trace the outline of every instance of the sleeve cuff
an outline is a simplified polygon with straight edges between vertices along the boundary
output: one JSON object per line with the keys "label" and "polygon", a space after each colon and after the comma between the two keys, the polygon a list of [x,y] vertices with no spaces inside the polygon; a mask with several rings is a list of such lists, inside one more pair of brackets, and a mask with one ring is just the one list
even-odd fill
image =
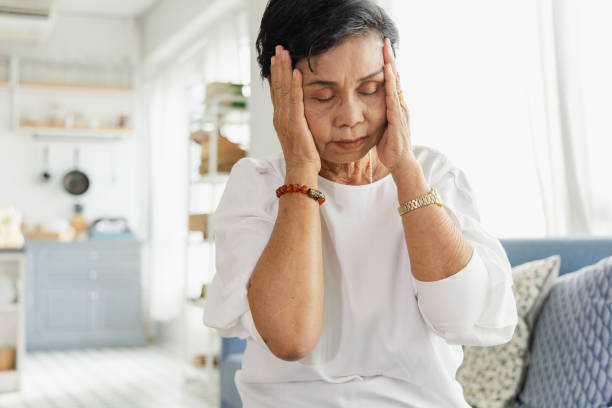
{"label": "sleeve cuff", "polygon": [[415,280],[419,308],[425,320],[436,333],[446,338],[448,332],[464,332],[472,329],[483,310],[487,293],[488,275],[486,268],[476,248],[474,248],[471,259],[463,269],[450,277],[437,281],[427,282]]}

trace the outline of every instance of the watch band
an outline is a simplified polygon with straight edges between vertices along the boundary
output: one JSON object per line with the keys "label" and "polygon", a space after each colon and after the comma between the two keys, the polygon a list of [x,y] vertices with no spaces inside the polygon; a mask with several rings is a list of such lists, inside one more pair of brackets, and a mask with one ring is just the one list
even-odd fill
{"label": "watch band", "polygon": [[439,196],[437,190],[432,187],[429,192],[410,201],[403,203],[398,208],[399,215],[402,216],[409,212],[410,212],[424,206],[435,204],[440,207],[443,206],[439,200]]}

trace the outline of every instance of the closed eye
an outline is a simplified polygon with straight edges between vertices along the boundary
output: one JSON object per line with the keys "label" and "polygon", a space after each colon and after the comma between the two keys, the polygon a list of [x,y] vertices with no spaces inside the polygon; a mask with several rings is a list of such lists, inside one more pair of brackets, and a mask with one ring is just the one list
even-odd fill
{"label": "closed eye", "polygon": [[316,98],[317,101],[321,103],[329,102],[333,99],[335,95],[332,95],[331,97],[324,99],[320,98]]}
{"label": "closed eye", "polygon": [[369,96],[373,95],[377,93],[378,89],[376,89],[372,92],[360,92],[362,95]]}
{"label": "closed eye", "polygon": [[381,87],[381,85],[379,85],[375,82],[372,82],[366,86],[362,87],[359,93],[366,96],[370,96],[373,95],[377,93]]}

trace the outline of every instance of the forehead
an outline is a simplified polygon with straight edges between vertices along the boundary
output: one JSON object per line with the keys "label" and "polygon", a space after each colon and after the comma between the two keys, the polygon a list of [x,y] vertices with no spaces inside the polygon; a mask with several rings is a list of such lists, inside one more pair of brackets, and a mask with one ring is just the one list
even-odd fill
{"label": "forehead", "polygon": [[374,72],[380,69],[384,65],[383,51],[383,42],[379,35],[372,33],[364,35],[349,37],[337,45],[322,54],[311,57],[311,65],[314,72],[309,69],[307,58],[301,59],[296,65],[302,72],[305,82],[313,80],[318,80],[337,81],[347,79],[352,79],[361,78]]}

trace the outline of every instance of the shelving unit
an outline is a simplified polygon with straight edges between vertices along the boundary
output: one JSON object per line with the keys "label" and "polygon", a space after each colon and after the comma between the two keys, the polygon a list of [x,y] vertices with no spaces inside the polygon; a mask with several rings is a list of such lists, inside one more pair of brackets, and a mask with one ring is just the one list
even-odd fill
{"label": "shelving unit", "polygon": [[[85,69],[92,69],[94,73],[103,72],[90,64],[76,73],[80,76],[75,83],[68,82],[71,77],[54,66],[40,61],[23,61],[23,67],[20,60],[17,56],[5,57],[0,56],[0,63],[5,62],[0,70],[8,73],[4,79],[0,71],[0,87],[7,87],[9,94],[9,106],[11,129],[15,132],[49,138],[82,138],[86,141],[117,141],[129,136],[133,131],[127,121],[134,116],[135,90],[132,86],[127,85],[125,77],[118,78],[115,84],[108,82],[110,77],[104,77],[106,83],[96,83],[95,76],[86,75],[93,82],[89,83],[83,82],[83,76],[88,73]],[[72,78],[77,78],[75,72],[71,72]]]}
{"label": "shelving unit", "polygon": [[82,139],[79,141],[96,140],[120,140],[130,135],[134,130],[130,128],[108,127],[91,128],[89,127],[74,127],[52,126],[19,125],[18,132],[28,134],[32,136],[36,139],[52,139],[56,140],[63,139],[66,141],[74,141],[77,139]]}
{"label": "shelving unit", "polygon": [[18,87],[26,89],[51,90],[86,92],[114,92],[131,93],[135,90],[131,87],[108,86],[104,85],[82,85],[76,84],[56,83],[34,82],[19,82]]}
{"label": "shelving unit", "polygon": [[0,274],[8,275],[10,280],[14,282],[17,290],[17,298],[15,303],[0,305],[0,344],[0,348],[10,347],[15,349],[16,354],[14,369],[10,370],[0,371],[0,393],[19,390],[24,358],[25,348],[25,300],[24,293],[25,271],[25,260],[23,250],[8,250],[2,249],[0,252]]}
{"label": "shelving unit", "polygon": [[[183,325],[182,329],[183,339],[183,357],[188,367],[184,372],[186,381],[193,380],[210,380],[216,373],[212,363],[218,357],[221,340],[213,329],[205,327],[202,323],[204,304],[203,299],[197,299],[201,285],[208,285],[214,276],[215,262],[214,229],[211,217],[229,177],[229,173],[218,172],[218,139],[223,127],[229,125],[248,125],[247,97],[234,94],[222,94],[209,99],[207,109],[198,118],[190,120],[189,127],[192,133],[198,130],[207,130],[209,138],[208,172],[200,176],[194,153],[199,145],[195,141],[189,140],[188,180],[189,179],[187,216],[204,213],[208,214],[206,239],[198,239],[188,236],[187,249],[187,259],[189,259],[193,251],[208,251],[207,270],[200,278],[194,278],[194,271],[186,268],[184,280]],[[195,368],[191,363],[193,356],[202,353],[206,358],[206,365],[200,369]],[[193,338],[201,339],[200,350],[193,350]],[[200,192],[202,196],[207,196],[204,202],[197,200],[198,190],[206,190]],[[195,315],[197,326],[193,327],[189,325]]]}
{"label": "shelving unit", "polygon": [[0,87],[8,87],[9,83],[9,59],[6,57],[0,57]]}

